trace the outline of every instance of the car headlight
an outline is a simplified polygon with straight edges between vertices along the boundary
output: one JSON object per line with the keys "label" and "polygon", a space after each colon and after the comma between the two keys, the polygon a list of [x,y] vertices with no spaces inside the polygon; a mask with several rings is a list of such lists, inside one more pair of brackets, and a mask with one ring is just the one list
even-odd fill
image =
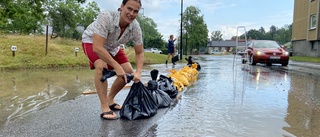
{"label": "car headlight", "polygon": [[289,55],[289,53],[287,52],[283,52],[283,55]]}
{"label": "car headlight", "polygon": [[261,51],[257,51],[257,55],[264,55],[265,53]]}

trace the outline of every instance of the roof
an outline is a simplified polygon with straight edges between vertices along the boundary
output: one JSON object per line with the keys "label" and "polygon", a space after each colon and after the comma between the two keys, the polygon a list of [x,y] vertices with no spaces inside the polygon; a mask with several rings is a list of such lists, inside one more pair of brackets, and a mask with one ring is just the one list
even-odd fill
{"label": "roof", "polygon": [[[210,47],[235,47],[236,45],[236,41],[233,41],[230,40],[226,41],[210,41],[207,46]],[[245,43],[245,41],[238,41],[238,46],[246,46]]]}

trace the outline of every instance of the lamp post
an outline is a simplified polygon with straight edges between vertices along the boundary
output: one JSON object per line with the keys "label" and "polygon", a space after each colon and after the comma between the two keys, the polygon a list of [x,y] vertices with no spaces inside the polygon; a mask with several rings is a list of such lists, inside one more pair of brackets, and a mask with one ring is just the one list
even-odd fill
{"label": "lamp post", "polygon": [[17,50],[17,46],[11,46],[12,54],[13,57],[15,57],[15,53]]}
{"label": "lamp post", "polygon": [[79,53],[79,48],[77,47],[74,48],[75,56],[77,56],[78,51]]}
{"label": "lamp post", "polygon": [[182,24],[183,10],[183,0],[181,0],[181,15],[180,28],[180,60],[182,60]]}

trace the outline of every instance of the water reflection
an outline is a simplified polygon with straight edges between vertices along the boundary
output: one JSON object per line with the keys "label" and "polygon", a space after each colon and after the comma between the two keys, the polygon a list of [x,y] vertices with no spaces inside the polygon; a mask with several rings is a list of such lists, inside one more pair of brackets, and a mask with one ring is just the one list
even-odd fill
{"label": "water reflection", "polygon": [[[208,57],[207,60],[199,61],[202,67],[198,77],[198,81],[180,96],[177,103],[169,109],[153,127],[149,128],[142,125],[135,126],[134,122],[125,125],[122,120],[117,130],[109,130],[111,122],[102,122],[99,132],[90,131],[98,135],[113,135],[120,132],[125,128],[139,129],[131,135],[138,135],[145,133],[143,128],[148,128],[148,132],[154,132],[154,134],[149,133],[148,135],[161,136],[228,136],[246,137],[257,136],[261,137],[278,136],[320,136],[320,82],[319,77],[291,72],[284,70],[277,66],[268,67],[237,64],[235,70],[227,63],[229,59],[225,57]],[[87,69],[79,70],[33,71],[5,72],[0,74],[0,98],[1,120],[9,122],[14,119],[27,114],[33,113],[46,106],[59,102],[75,98],[81,95],[81,91],[93,89],[93,71]],[[170,65],[165,69],[165,64],[158,64],[143,68],[149,70],[156,68],[163,68],[161,74],[165,74],[168,70],[172,69]],[[145,81],[150,79],[149,71],[145,71],[142,75]],[[177,64],[176,68],[180,68]]]}
{"label": "water reflection", "polygon": [[289,92],[288,99],[289,104],[287,109],[288,113],[285,119],[290,126],[283,128],[287,131],[297,136],[319,136],[320,134],[320,97],[320,82],[318,77],[313,78],[309,76],[303,75],[292,75],[292,79],[291,88]]}
{"label": "water reflection", "polygon": [[[81,96],[83,91],[95,90],[93,82],[94,71],[86,68],[81,69],[70,69],[38,70],[3,71],[0,74],[0,112],[1,110],[0,119],[0,126],[13,120],[35,112],[43,108],[57,103],[74,99],[77,97]],[[150,80],[150,70],[156,68],[163,67],[164,64],[157,64],[159,65],[144,66],[145,69],[142,73],[142,82],[144,83]],[[165,68],[167,69],[159,70],[160,74],[167,75],[168,70],[173,68]]]}
{"label": "water reflection", "polygon": [[320,98],[319,79],[308,75],[302,75],[285,71],[281,66],[272,66],[272,67],[237,64],[235,68],[231,65],[225,63],[229,59],[220,58],[207,62],[200,62],[203,66],[199,76],[197,84],[190,87],[182,96],[180,101],[177,106],[167,113],[157,124],[156,130],[154,131],[157,136],[241,136],[245,137],[250,136],[319,136],[320,123],[319,112],[320,107],[319,98]]}
{"label": "water reflection", "polygon": [[81,91],[89,90],[94,88],[93,85],[92,71],[89,69],[81,69],[77,70],[65,69],[61,69],[59,70],[31,70],[9,71],[2,71],[0,79],[0,109],[1,113],[0,118],[0,124],[7,123],[16,118],[32,113],[37,112],[35,111],[50,105],[71,99],[73,99],[81,95]]}

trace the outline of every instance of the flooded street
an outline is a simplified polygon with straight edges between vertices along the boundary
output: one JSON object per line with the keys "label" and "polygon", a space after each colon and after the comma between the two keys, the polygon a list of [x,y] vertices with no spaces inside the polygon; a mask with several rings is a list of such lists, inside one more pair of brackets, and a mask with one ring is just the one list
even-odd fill
{"label": "flooded street", "polygon": [[[124,128],[122,136],[157,136],[161,137],[170,136],[193,136],[197,137],[204,136],[231,137],[284,137],[282,136],[295,137],[308,136],[313,137],[320,136],[320,75],[316,75],[309,73],[304,73],[297,71],[293,71],[294,66],[283,67],[279,65],[268,66],[257,64],[257,66],[253,66],[241,63],[240,58],[233,64],[234,56],[194,56],[194,60],[200,63],[201,67],[198,77],[198,81],[189,87],[180,96],[177,103],[171,107],[158,119],[149,128],[146,123],[147,132],[143,133],[139,124],[135,125],[133,120],[132,126],[127,128],[140,127],[139,131],[133,130],[126,131]],[[93,80],[93,71],[89,69],[63,69],[59,70],[49,70],[15,71],[1,72],[0,83],[0,106],[1,112],[0,116],[1,124],[0,129],[4,127],[9,127],[10,129],[4,132],[8,134],[14,129],[14,125],[29,124],[18,121],[26,116],[31,117],[35,114],[41,115],[48,113],[46,109],[55,104],[64,104],[63,102],[88,98],[88,96],[84,97],[80,92],[94,89]],[[99,118],[97,123],[87,122],[83,127],[92,127],[81,136],[89,135],[100,136],[110,136],[110,133],[100,133],[99,125],[104,130],[106,125]],[[160,74],[167,74],[168,69],[171,69],[171,64],[166,68],[164,64],[158,64],[156,65],[146,66],[143,75],[143,82],[150,80],[149,72],[154,68],[160,69]],[[131,125],[129,122],[120,119],[114,126],[125,123]],[[75,128],[71,131],[78,132],[84,132],[82,128]],[[175,66],[177,69],[181,68],[186,64],[179,64]],[[124,96],[121,100],[122,102],[125,98],[127,91],[118,96]],[[138,122],[142,124],[149,119],[146,119]],[[54,134],[42,134],[40,136],[48,135],[54,136]],[[97,125],[98,129],[94,129],[92,125]],[[307,72],[318,71],[318,69],[307,71]],[[92,119],[86,119],[88,122]],[[35,129],[29,129],[31,132]],[[14,122],[11,126],[10,122]]]}
{"label": "flooded street", "polygon": [[93,71],[86,69],[75,70],[67,69],[63,69],[59,70],[31,70],[9,71],[2,71],[0,79],[0,108],[1,112],[0,119],[1,125],[11,120],[21,116],[30,114],[48,106],[65,101],[72,100],[81,95],[81,91],[92,89],[94,89],[92,73]]}
{"label": "flooded street", "polygon": [[292,73],[285,71],[282,66],[273,65],[271,68],[264,65],[250,66],[241,64],[239,60],[233,69],[232,63],[233,58],[217,57],[207,58],[201,61],[202,69],[200,72],[198,82],[184,93],[178,105],[166,114],[158,124],[156,130],[156,135],[161,136],[174,136],[178,134],[182,136],[206,136],[229,137],[233,136],[238,137],[256,137],[299,136],[320,136],[320,85],[319,76],[315,77],[311,75]]}

